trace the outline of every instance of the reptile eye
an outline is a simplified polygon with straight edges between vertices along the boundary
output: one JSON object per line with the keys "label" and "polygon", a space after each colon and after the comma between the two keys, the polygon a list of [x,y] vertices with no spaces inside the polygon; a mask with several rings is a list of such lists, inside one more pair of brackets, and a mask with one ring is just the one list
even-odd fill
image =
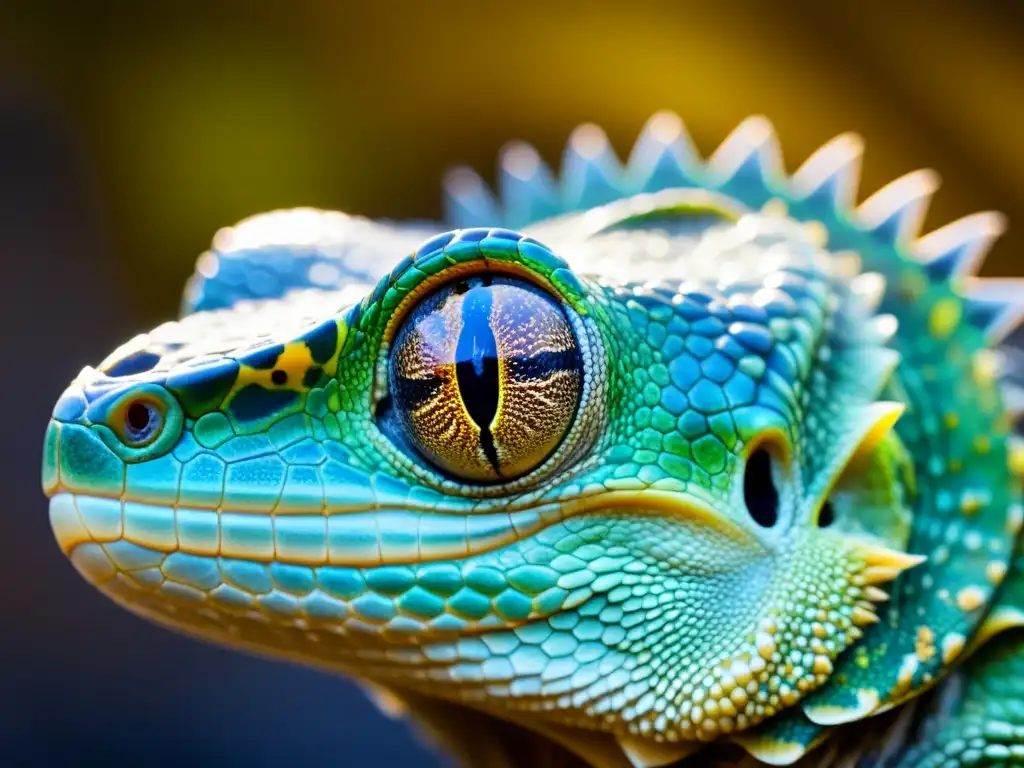
{"label": "reptile eye", "polygon": [[426,297],[404,322],[397,333],[389,364],[389,383],[395,407],[408,438],[415,448],[443,471],[474,483],[507,481],[531,471],[555,450],[573,422],[582,391],[582,359],[578,342],[563,308],[550,295],[526,281],[500,276],[480,275],[445,286]]}
{"label": "reptile eye", "polygon": [[121,420],[121,435],[128,446],[137,447],[145,445],[152,441],[158,433],[163,422],[163,412],[159,403],[146,399],[136,399],[128,402],[123,408]]}

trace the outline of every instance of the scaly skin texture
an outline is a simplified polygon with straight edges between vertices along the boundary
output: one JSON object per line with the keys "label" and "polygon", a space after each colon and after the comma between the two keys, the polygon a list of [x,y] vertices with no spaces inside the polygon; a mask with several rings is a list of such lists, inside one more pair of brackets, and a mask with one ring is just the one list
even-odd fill
{"label": "scaly skin texture", "polygon": [[1021,526],[1021,463],[995,347],[1017,323],[1024,288],[1009,281],[975,281],[969,275],[1002,225],[996,214],[978,214],[917,240],[916,228],[935,182],[928,173],[909,174],[853,210],[859,143],[845,135],[822,148],[791,179],[783,175],[769,124],[746,121],[706,163],[694,155],[675,117],[654,117],[623,170],[595,127],[583,126],[569,143],[560,188],[530,148],[513,144],[502,158],[503,210],[475,177],[462,170],[449,179],[450,227],[400,227],[311,210],[267,214],[220,234],[187,288],[183,318],[134,339],[79,376],[56,405],[45,441],[43,480],[56,537],[79,571],[113,599],[147,618],[201,637],[357,677],[390,709],[404,710],[469,764],[637,766],[750,762],[867,765],[1006,764],[1023,760],[1024,700],[1007,675],[1021,665],[1022,581],[1013,559]]}

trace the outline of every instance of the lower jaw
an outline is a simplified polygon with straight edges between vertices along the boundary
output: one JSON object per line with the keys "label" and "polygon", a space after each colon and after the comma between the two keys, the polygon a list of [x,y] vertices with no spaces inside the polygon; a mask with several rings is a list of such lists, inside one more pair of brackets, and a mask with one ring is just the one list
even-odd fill
{"label": "lower jaw", "polygon": [[[515,583],[506,578],[508,569],[499,566],[500,549],[473,555],[466,544],[453,559],[411,563],[389,561],[382,565],[378,545],[372,562],[361,564],[351,556],[346,564],[289,562],[247,555],[243,539],[229,540],[229,527],[216,525],[217,513],[207,512],[217,545],[206,551],[196,546],[186,525],[196,520],[173,508],[123,503],[118,500],[61,493],[51,498],[50,515],[55,537],[79,572],[116,602],[159,623],[222,642],[280,648],[306,655],[327,655],[341,666],[378,655],[377,649],[470,637],[532,623],[586,601],[595,594],[586,584],[575,584],[573,576],[550,568],[537,570]],[[289,522],[310,516],[284,515],[276,517],[244,515],[256,523],[266,519],[278,535],[290,533]],[[545,545],[512,541],[525,551]],[[506,529],[510,517],[503,513]],[[481,546],[485,537],[474,539]]]}
{"label": "lower jaw", "polygon": [[119,499],[61,492],[50,498],[50,518],[55,535],[66,554],[79,544],[93,542],[105,544],[123,540],[148,550],[170,554],[175,552],[305,566],[333,565],[355,567],[420,564],[461,559],[515,543],[565,518],[561,506],[553,504],[539,509],[473,514],[448,514],[425,511],[389,509],[321,514],[280,512],[267,514],[200,509],[124,501]]}
{"label": "lower jaw", "polygon": [[[577,524],[554,523],[543,533],[505,548],[451,561],[367,566],[265,562],[250,558],[162,549],[129,539],[131,509],[123,508],[120,528],[101,528],[95,501],[62,493],[51,500],[51,521],[58,541],[82,575],[115,601],[143,617],[185,633],[253,653],[291,661],[502,712],[537,714],[570,724],[588,707],[616,701],[617,692],[629,685],[636,658],[628,649],[651,628],[605,616],[604,610],[621,608],[611,598],[634,556],[615,557],[613,542],[582,542]],[[580,559],[561,554],[555,544],[575,538]],[[582,568],[556,567],[559,557],[578,562]],[[584,563],[583,547],[603,551]],[[527,567],[531,562],[546,562],[551,566]],[[547,548],[545,558],[529,554]],[[521,565],[512,563],[511,550]]]}
{"label": "lower jaw", "polygon": [[[372,579],[371,571],[328,566],[313,569],[281,568],[246,560],[163,553],[120,539],[111,543],[86,542],[75,545],[68,556],[77,569],[104,594],[135,614],[174,631],[254,655],[308,666],[400,691],[405,690],[489,711],[503,718],[542,718],[568,725],[580,719],[587,703],[629,683],[630,656],[600,639],[580,643],[573,635],[573,623],[561,628],[557,617],[533,615],[513,625],[493,611],[476,620],[446,612],[428,621],[381,607],[402,599],[368,591],[353,599],[342,599],[322,585],[346,579]],[[583,613],[589,596],[588,590],[573,595]],[[552,658],[556,648],[568,650],[568,656]],[[579,621],[578,611],[569,611],[575,623]]]}
{"label": "lower jaw", "polygon": [[418,566],[463,560],[521,543],[570,518],[616,510],[693,522],[734,540],[749,543],[751,535],[698,502],[668,491],[604,491],[532,508],[470,513],[406,509],[380,509],[334,512],[330,514],[278,511],[271,514],[191,508],[126,501],[116,498],[59,492],[50,499],[51,526],[61,547],[69,554],[78,544],[126,542],[151,551],[169,554],[177,553],[311,567],[329,565],[362,568],[381,566]]}
{"label": "lower jaw", "polygon": [[[429,563],[416,567],[391,565],[366,568],[326,565],[314,567],[181,552],[167,552],[135,543],[123,537],[86,538],[68,517],[78,510],[69,498],[55,497],[50,516],[57,538],[77,570],[107,596],[137,615],[184,634],[253,654],[288,661],[475,706],[489,701],[501,711],[533,713],[538,699],[556,698],[541,687],[540,668],[553,669],[544,643],[559,635],[558,647],[579,649],[570,625],[559,631],[556,615],[566,608],[581,607],[596,595],[589,586],[567,589],[554,585],[532,597],[506,586],[484,583],[500,572],[486,555],[481,563]],[[563,669],[563,679],[548,682],[563,698],[574,693],[569,674],[590,663],[598,681],[597,666],[622,669],[626,657],[614,648],[596,639],[587,645],[585,660]],[[427,591],[458,571],[462,584],[448,583],[441,596]],[[522,681],[522,664],[527,664],[534,677]],[[402,578],[409,586],[396,595]],[[535,704],[520,703],[524,697]]]}

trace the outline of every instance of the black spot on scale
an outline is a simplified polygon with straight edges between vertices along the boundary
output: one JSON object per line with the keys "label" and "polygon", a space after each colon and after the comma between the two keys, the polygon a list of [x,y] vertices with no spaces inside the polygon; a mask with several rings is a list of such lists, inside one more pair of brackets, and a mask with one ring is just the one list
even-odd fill
{"label": "black spot on scale", "polygon": [[258,384],[253,383],[247,385],[237,392],[230,402],[229,409],[237,422],[249,422],[260,421],[286,410],[296,403],[300,397],[297,391],[289,389],[268,389]]}
{"label": "black spot on scale", "polygon": [[322,368],[318,366],[312,366],[306,370],[302,380],[303,386],[307,388],[313,388],[319,383],[324,372]]}
{"label": "black spot on scale", "polygon": [[309,349],[313,362],[321,366],[325,365],[337,351],[338,335],[337,323],[333,320],[329,320],[303,335],[302,340]]}
{"label": "black spot on scale", "polygon": [[230,358],[224,358],[218,361],[187,369],[179,373],[173,373],[167,378],[165,385],[177,398],[188,416],[192,418],[197,418],[219,407],[234,386],[240,367],[238,362]]}
{"label": "black spot on scale", "polygon": [[271,381],[276,385],[282,386],[288,383],[288,376],[287,372],[281,369],[275,369],[271,375]]}
{"label": "black spot on scale", "polygon": [[495,473],[500,477],[501,473],[496,449],[490,426],[497,412],[500,392],[497,342],[491,327],[492,296],[489,290],[475,289],[466,293],[462,306],[462,325],[456,349],[456,374],[460,395],[468,413],[480,431],[481,446]]}
{"label": "black spot on scale", "polygon": [[121,377],[139,374],[152,370],[159,362],[161,358],[159,354],[143,350],[139,350],[113,364],[104,371],[107,376],[114,377]]}
{"label": "black spot on scale", "polygon": [[274,368],[280,356],[284,351],[284,344],[274,344],[246,354],[240,358],[240,362],[254,369],[265,370]]}

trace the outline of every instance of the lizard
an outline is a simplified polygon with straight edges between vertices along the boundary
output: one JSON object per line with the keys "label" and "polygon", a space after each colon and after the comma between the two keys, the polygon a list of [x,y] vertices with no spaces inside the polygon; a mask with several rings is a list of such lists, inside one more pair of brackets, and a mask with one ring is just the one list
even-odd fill
{"label": "lizard", "polygon": [[625,165],[592,123],[573,132],[557,178],[531,146],[513,142],[500,155],[498,196],[465,167],[446,177],[445,223],[394,223],[310,208],[269,212],[218,232],[186,287],[181,317],[128,341],[95,367],[84,368],[56,403],[45,434],[42,479],[55,538],[76,569],[111,599],[149,620],[206,640],[352,677],[389,713],[409,718],[467,765],[641,767],[674,765],[947,766],[1024,764],[1024,578],[1018,547],[1023,518],[1020,372],[1003,342],[1024,315],[1024,280],[977,278],[980,262],[1006,226],[998,212],[977,212],[922,236],[919,228],[938,179],[932,171],[911,172],[857,204],[862,140],[851,132],[826,143],[792,174],[786,173],[774,127],[759,115],[744,121],[706,160],[699,155],[678,116],[663,111],[649,120]]}

